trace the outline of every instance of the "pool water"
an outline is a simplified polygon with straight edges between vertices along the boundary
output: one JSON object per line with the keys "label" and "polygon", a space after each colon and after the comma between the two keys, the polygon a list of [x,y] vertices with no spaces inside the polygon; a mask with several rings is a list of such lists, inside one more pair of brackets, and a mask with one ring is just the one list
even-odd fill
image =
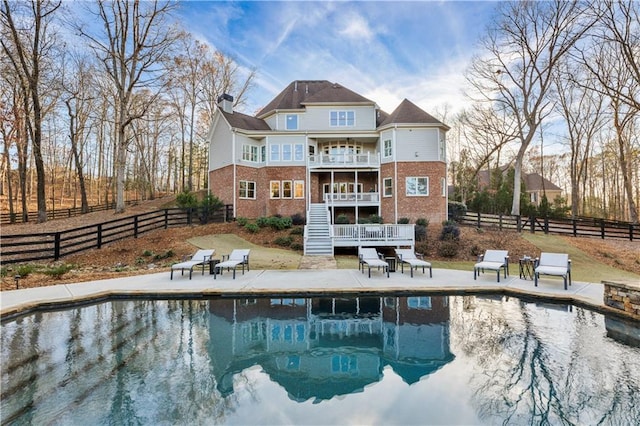
{"label": "pool water", "polygon": [[500,296],[415,296],[410,297],[308,298],[259,298],[192,300],[118,301],[29,315],[2,324],[1,343],[2,388],[0,412],[2,424],[361,424],[587,424],[640,425],[640,325],[568,305],[538,304]]}

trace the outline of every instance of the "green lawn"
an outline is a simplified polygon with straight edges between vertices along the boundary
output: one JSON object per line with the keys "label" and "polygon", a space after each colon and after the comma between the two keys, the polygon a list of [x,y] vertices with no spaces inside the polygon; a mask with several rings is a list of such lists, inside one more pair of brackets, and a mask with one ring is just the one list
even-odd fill
{"label": "green lawn", "polygon": [[[257,269],[297,269],[300,263],[301,254],[288,250],[263,247],[251,243],[233,234],[220,234],[192,238],[187,241],[199,248],[216,248],[215,257],[220,258],[224,254],[228,254],[235,248],[251,248],[251,267]],[[638,275],[608,266],[597,261],[573,246],[566,243],[562,238],[551,235],[522,233],[522,237],[538,247],[540,251],[568,253],[572,262],[572,280],[598,283],[605,279],[619,278],[632,279],[640,279]],[[474,262],[470,261],[432,261],[433,267],[439,269],[451,269],[472,271]],[[356,256],[336,255],[338,269],[358,269],[358,261]],[[510,269],[512,275],[518,272],[517,259],[513,259]]]}

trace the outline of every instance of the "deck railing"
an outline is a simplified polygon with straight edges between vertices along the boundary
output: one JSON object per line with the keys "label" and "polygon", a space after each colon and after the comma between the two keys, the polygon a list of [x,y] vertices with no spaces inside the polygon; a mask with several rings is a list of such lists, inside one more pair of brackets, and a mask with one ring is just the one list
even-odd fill
{"label": "deck railing", "polygon": [[363,203],[378,203],[380,200],[380,193],[376,192],[360,193],[356,193],[350,192],[348,193],[328,193],[324,195],[324,199],[326,203],[347,203],[351,204],[356,202]]}
{"label": "deck railing", "polygon": [[414,224],[352,224],[348,225],[333,225],[333,236],[334,246],[362,246],[366,245],[389,246],[409,246],[413,247],[415,244],[415,235]]}
{"label": "deck railing", "polygon": [[379,154],[368,152],[369,153],[353,154],[317,154],[309,156],[309,167],[379,167],[380,163]]}

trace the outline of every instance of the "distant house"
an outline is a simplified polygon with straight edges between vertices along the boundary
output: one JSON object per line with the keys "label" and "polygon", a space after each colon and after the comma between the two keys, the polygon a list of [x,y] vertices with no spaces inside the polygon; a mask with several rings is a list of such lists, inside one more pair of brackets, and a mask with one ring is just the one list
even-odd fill
{"label": "distant house", "polygon": [[[522,178],[524,185],[525,191],[532,205],[539,206],[544,194],[546,194],[547,200],[552,203],[557,197],[562,196],[562,189],[538,173],[523,173]],[[483,170],[478,173],[478,187],[481,189],[485,188],[489,186],[490,178],[489,180],[490,172],[487,170]],[[505,174],[508,169],[507,166],[500,167]]]}
{"label": "distant house", "polygon": [[[299,214],[310,219],[311,214],[329,219],[329,225],[335,224],[337,216],[347,217],[350,222],[356,224],[374,215],[381,216],[385,223],[397,224],[399,218],[409,218],[412,222],[421,217],[436,223],[447,218],[446,149],[445,134],[450,128],[405,98],[390,115],[381,110],[375,102],[335,82],[314,81],[294,81],[253,117],[233,110],[233,97],[226,94],[220,97],[209,134],[209,179],[211,191],[225,203],[234,205],[234,216],[252,218],[277,214],[284,216]],[[358,241],[352,245],[361,246],[362,241]],[[334,236],[332,245],[338,244]],[[344,238],[340,243],[348,245]]]}

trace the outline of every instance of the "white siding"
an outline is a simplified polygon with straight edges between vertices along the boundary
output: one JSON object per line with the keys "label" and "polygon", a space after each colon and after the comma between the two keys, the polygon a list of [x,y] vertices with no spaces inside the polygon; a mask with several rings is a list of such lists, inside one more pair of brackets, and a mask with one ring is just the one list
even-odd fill
{"label": "white siding", "polygon": [[396,129],[396,139],[395,152],[397,161],[439,161],[439,133],[438,129]]}
{"label": "white siding", "polygon": [[[355,130],[376,130],[374,106],[356,106],[340,105],[338,106],[307,106],[306,113],[299,115],[299,130],[318,131],[323,131],[332,130],[337,132]],[[344,111],[355,111],[355,126],[350,126],[332,127],[330,124],[330,111]]]}
{"label": "white siding", "polygon": [[232,133],[226,121],[219,114],[215,119],[215,126],[211,135],[211,140],[209,152],[209,170],[215,170],[228,165],[232,164]]}
{"label": "white siding", "polygon": [[[378,144],[378,150],[380,153],[381,159],[381,163],[389,163],[393,162],[396,152],[396,145],[393,139],[393,130],[386,130],[381,132]],[[391,157],[384,157],[384,140],[392,140],[392,147],[393,151]]]}
{"label": "white siding", "polygon": [[258,158],[260,155],[260,151],[261,147],[265,144],[265,140],[258,141],[252,138],[249,138],[241,134],[236,133],[236,164],[241,164],[245,166],[254,167],[261,167],[266,163],[258,161],[259,162],[245,161],[243,159],[243,145],[249,145],[258,147]]}
{"label": "white siding", "polygon": [[[308,153],[306,138],[304,135],[274,135],[268,137],[267,156],[267,165],[274,166],[302,165],[306,164],[306,160]],[[283,145],[291,145],[291,161],[283,161],[282,159]],[[271,149],[273,145],[279,145],[280,161],[271,161]],[[295,145],[302,145],[302,160],[298,161],[295,161]]]}

